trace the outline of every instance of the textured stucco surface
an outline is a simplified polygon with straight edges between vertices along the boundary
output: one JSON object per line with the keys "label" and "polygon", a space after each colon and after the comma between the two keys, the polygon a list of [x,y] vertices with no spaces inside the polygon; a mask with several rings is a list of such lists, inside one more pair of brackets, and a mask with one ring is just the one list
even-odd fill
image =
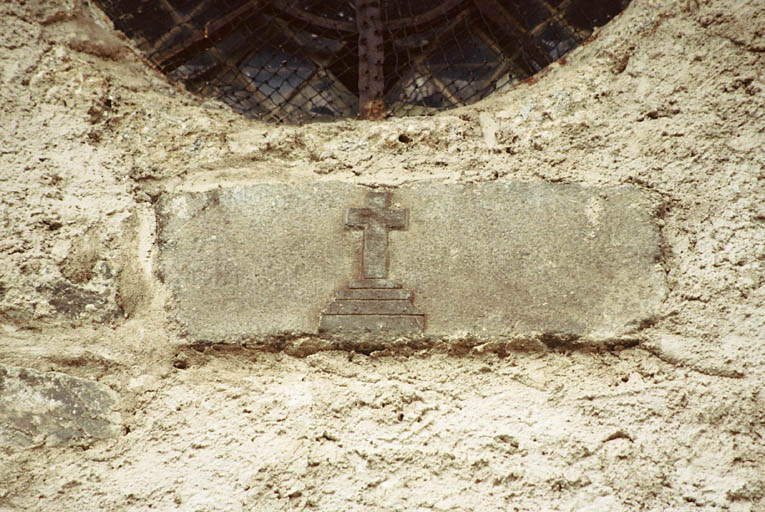
{"label": "textured stucco surface", "polygon": [[[638,0],[581,47],[531,80],[475,105],[429,117],[291,126],[266,125],[241,118],[220,104],[187,94],[145,64],[136,50],[90,4],[72,0],[0,3],[0,364],[87,380],[114,391],[122,428],[118,437],[72,444],[9,444],[0,448],[0,510],[137,510],[504,511],[762,511],[764,506],[765,258],[765,94],[765,8],[761,0]],[[309,184],[327,181],[395,187],[426,180],[449,184],[501,182],[558,183],[589,188],[635,187],[659,201],[655,214],[668,293],[654,318],[623,339],[596,345],[546,337],[485,341],[466,336],[445,337],[428,346],[391,339],[382,347],[349,347],[304,336],[278,336],[263,344],[190,345],[172,321],[172,291],[158,278],[159,254],[155,206],[160,196],[268,183]],[[35,402],[19,401],[14,406],[30,412]]]}

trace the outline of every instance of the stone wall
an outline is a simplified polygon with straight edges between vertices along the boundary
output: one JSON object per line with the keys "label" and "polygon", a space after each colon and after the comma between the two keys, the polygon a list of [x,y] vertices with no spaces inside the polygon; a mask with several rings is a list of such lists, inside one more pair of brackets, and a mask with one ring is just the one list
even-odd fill
{"label": "stone wall", "polygon": [[[432,116],[292,126],[265,125],[235,115],[225,105],[189,95],[149,67],[97,8],[82,2],[33,0],[0,5],[0,334],[0,510],[232,510],[763,510],[765,327],[765,95],[763,91],[765,8],[759,0],[637,0],[591,40],[532,79],[472,106]],[[162,274],[157,207],[164,197],[276,183],[297,188],[326,182],[397,189],[422,182],[451,185],[520,183],[542,188],[558,184],[597,190],[630,189],[649,198],[660,275],[666,291],[626,336],[604,336],[595,345],[538,333],[495,340],[455,334],[427,343],[327,344],[312,335],[247,336],[229,345],[201,343],[186,336],[173,315],[174,291]]]}

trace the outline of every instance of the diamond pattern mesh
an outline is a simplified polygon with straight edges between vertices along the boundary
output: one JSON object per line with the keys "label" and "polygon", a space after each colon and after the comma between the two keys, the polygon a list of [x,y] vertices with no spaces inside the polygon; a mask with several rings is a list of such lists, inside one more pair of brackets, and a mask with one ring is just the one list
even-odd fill
{"label": "diamond pattern mesh", "polygon": [[119,29],[136,42],[152,64],[191,91],[219,98],[244,115],[281,122],[298,122],[353,117],[376,119],[392,115],[425,114],[474,102],[503,87],[534,74],[588,38],[595,27],[604,24],[625,7],[630,0],[96,0]]}

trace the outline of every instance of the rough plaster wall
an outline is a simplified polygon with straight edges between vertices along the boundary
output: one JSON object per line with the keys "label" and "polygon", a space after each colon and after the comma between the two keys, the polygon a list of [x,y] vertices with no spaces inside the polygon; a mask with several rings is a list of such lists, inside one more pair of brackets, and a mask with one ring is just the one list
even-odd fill
{"label": "rough plaster wall", "polygon": [[[121,395],[125,435],[76,447],[0,448],[0,510],[296,510],[765,510],[765,401],[761,390],[765,369],[765,92],[765,7],[760,0],[638,0],[590,41],[531,81],[474,106],[432,117],[277,127],[240,118],[219,103],[188,96],[145,65],[95,8],[73,0],[4,2],[0,12],[0,362],[99,380]],[[557,350],[503,353],[490,349],[360,354],[326,352],[264,353],[237,347],[198,349],[187,348],[164,317],[165,291],[153,275],[153,201],[161,190],[203,189],[227,183],[325,180],[395,184],[422,179],[464,182],[508,179],[613,185],[634,183],[663,198],[664,257],[671,290],[659,319],[641,331],[639,345],[600,352]]]}

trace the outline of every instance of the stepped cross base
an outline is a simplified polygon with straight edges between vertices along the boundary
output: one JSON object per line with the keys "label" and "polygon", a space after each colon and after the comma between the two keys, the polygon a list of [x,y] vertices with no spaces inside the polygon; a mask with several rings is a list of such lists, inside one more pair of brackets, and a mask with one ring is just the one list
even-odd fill
{"label": "stepped cross base", "polygon": [[353,281],[349,287],[338,291],[334,300],[320,316],[319,332],[375,332],[382,331],[400,333],[423,332],[425,325],[425,317],[412,303],[412,292],[401,288],[400,284],[387,280],[363,280]]}
{"label": "stepped cross base", "polygon": [[338,291],[334,300],[320,316],[319,332],[339,333],[344,332],[375,332],[408,333],[425,331],[425,317],[413,304],[411,291],[402,289],[401,285],[388,279],[387,233],[389,229],[405,229],[407,220],[406,210],[388,208],[388,191],[369,191],[367,208],[349,208],[346,217],[346,226],[354,228],[362,228],[364,232],[364,240],[362,253],[362,279],[352,281],[348,288]]}

